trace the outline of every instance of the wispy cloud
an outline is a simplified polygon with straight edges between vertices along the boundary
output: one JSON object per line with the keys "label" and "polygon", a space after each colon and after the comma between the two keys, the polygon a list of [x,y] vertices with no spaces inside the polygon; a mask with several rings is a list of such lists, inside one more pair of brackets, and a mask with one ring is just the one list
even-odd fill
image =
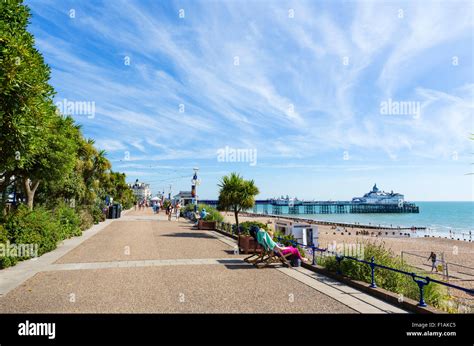
{"label": "wispy cloud", "polygon": [[[143,173],[145,178],[158,180],[171,167],[208,166],[209,172],[222,172],[215,160],[217,150],[226,146],[258,149],[258,163],[253,172],[260,168],[271,175],[289,159],[302,160],[302,168],[331,162],[335,170],[345,151],[351,157],[343,166],[353,171],[370,170],[381,162],[394,165],[424,161],[425,165],[434,167],[443,159],[447,165],[459,164],[451,159],[454,151],[460,160],[468,160],[472,146],[465,133],[473,132],[472,116],[473,100],[472,55],[473,33],[472,2],[408,1],[385,2],[359,1],[339,3],[306,1],[292,2],[257,1],[235,2],[182,1],[178,2],[130,1],[64,1],[38,0],[28,2],[33,11],[32,29],[38,47],[52,67],[52,81],[60,98],[95,101],[97,115],[92,119],[76,116],[87,136],[95,138],[100,147],[106,149],[115,166],[134,169],[129,175]],[[380,115],[380,102],[389,99],[420,102],[420,118]],[[157,166],[153,174],[147,168],[151,162]],[[179,18],[179,9],[184,9],[185,17]],[[69,16],[71,8],[75,10],[75,19]],[[460,64],[452,64],[455,55]]]}

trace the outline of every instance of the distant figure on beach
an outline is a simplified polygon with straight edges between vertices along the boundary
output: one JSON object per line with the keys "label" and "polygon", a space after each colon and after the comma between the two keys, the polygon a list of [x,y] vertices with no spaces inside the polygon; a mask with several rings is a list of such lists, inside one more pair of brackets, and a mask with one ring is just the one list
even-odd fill
{"label": "distant figure on beach", "polygon": [[433,272],[433,269],[436,269],[436,272],[438,272],[438,270],[436,266],[437,257],[435,253],[433,252],[431,252],[431,253],[427,260],[430,260],[431,258],[432,264],[431,272]]}
{"label": "distant figure on beach", "polygon": [[172,211],[172,207],[170,203],[167,207],[168,222],[169,221],[171,221]]}

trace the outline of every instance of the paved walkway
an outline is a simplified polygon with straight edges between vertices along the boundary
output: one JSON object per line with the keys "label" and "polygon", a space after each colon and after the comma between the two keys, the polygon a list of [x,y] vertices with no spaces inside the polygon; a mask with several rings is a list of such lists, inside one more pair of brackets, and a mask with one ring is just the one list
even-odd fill
{"label": "paved walkway", "polygon": [[241,260],[246,256],[235,254],[235,241],[216,232],[194,230],[186,220],[168,222],[163,215],[154,215],[149,211],[128,211],[119,220],[109,220],[85,232],[82,236],[64,241],[56,250],[37,259],[21,262],[17,266],[0,271],[0,312],[19,312],[28,313],[51,312],[129,312],[164,313],[190,312],[231,313],[246,312],[269,313],[400,313],[404,311],[333,280],[302,268],[284,268],[280,267],[257,269]]}

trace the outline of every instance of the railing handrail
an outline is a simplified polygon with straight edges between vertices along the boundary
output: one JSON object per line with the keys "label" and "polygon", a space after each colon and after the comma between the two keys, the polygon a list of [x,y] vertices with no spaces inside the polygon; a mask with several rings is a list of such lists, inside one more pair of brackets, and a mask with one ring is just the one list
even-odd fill
{"label": "railing handrail", "polygon": [[[472,295],[474,295],[474,289],[470,289],[434,279],[427,276],[423,276],[418,274],[414,272],[409,272],[398,269],[375,263],[374,257],[372,257],[372,261],[368,261],[354,257],[350,256],[341,255],[336,252],[325,249],[321,249],[313,245],[306,245],[293,240],[288,240],[294,245],[298,245],[303,247],[310,248],[313,252],[313,265],[315,264],[314,259],[314,251],[330,253],[335,255],[336,259],[339,263],[344,259],[348,259],[352,260],[369,265],[372,269],[372,280],[371,287],[376,288],[375,282],[374,269],[376,267],[400,273],[411,277],[418,285],[420,289],[420,301],[418,305],[423,307],[427,306],[424,301],[423,294],[423,290],[424,286],[432,282],[452,288],[460,290]],[[280,241],[284,238],[278,237],[276,238]]]}
{"label": "railing handrail", "polygon": [[[323,253],[329,253],[334,255],[339,263],[339,269],[340,267],[340,262],[344,259],[352,260],[369,265],[372,270],[371,274],[372,278],[370,287],[376,288],[374,269],[379,268],[395,272],[409,276],[418,284],[420,292],[419,306],[426,307],[427,305],[424,300],[424,286],[428,285],[431,282],[439,284],[448,287],[460,290],[469,294],[474,295],[474,289],[470,289],[462,287],[425,276],[420,275],[414,272],[410,272],[394,268],[380,264],[377,264],[374,257],[369,261],[350,256],[341,255],[336,252],[310,245],[303,244],[293,240],[286,240],[296,246],[299,245],[299,246],[311,249],[313,254],[313,266],[315,263],[315,251]],[[230,223],[222,221],[216,224],[222,224],[233,225]],[[284,239],[280,237],[276,238],[280,241]]]}
{"label": "railing handrail", "polygon": [[[471,267],[463,265],[453,262],[451,262],[443,260],[437,260],[439,259],[435,260],[438,262],[447,264],[451,266],[459,267],[471,270],[474,270],[474,267]],[[401,251],[402,253],[407,254],[418,257],[422,258],[426,258],[426,256],[422,256],[415,253],[410,252],[406,251]],[[472,274],[468,274],[466,275],[471,275],[472,277]],[[431,252],[429,251],[424,251],[425,252]],[[418,252],[422,252],[422,251],[418,251]]]}

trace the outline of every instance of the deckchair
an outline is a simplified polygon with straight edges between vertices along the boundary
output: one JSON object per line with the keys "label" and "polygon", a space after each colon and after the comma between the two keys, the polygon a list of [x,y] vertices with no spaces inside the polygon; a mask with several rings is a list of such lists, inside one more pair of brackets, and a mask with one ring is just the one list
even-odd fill
{"label": "deckchair", "polygon": [[[291,267],[290,262],[289,264],[288,258],[293,255],[290,253],[286,255],[282,255],[271,248],[265,236],[261,238],[260,246],[261,244],[264,250],[261,255],[253,264],[259,269],[267,267],[271,264],[278,263],[282,263],[284,266]],[[257,238],[258,240],[258,235]]]}
{"label": "deckchair", "polygon": [[[254,240],[254,245],[255,243],[254,249],[252,254],[244,259],[245,262],[249,263],[254,264],[261,261],[264,257],[266,255],[266,251],[264,247],[263,246],[259,244],[257,237],[257,232],[259,231],[259,227],[257,226],[251,226],[250,230],[249,232],[252,237]],[[251,258],[254,257],[256,258]]]}

